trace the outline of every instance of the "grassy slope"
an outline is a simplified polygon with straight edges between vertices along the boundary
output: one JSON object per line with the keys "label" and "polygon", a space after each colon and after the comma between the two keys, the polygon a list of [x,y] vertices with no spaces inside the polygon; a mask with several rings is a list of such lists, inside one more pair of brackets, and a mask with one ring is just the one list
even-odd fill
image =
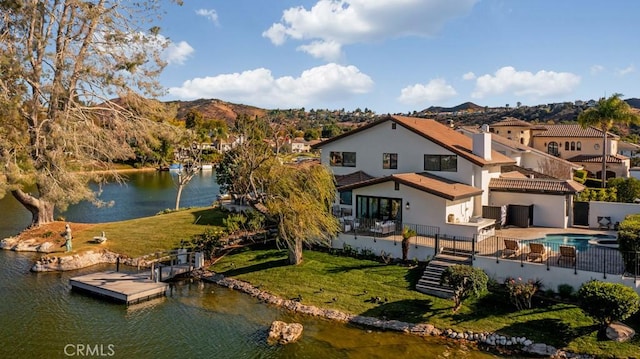
{"label": "grassy slope", "polygon": [[[240,252],[226,257],[211,268],[225,275],[252,283],[262,289],[285,298],[295,298],[301,295],[303,303],[323,307],[332,308],[355,314],[401,320],[408,322],[429,322],[440,328],[453,328],[477,331],[495,331],[509,335],[525,336],[537,342],[541,342],[578,352],[595,354],[601,356],[625,357],[637,355],[640,350],[640,338],[629,343],[616,343],[598,340],[593,322],[573,305],[552,302],[538,303],[530,310],[516,311],[503,295],[490,293],[480,298],[468,302],[455,314],[451,313],[452,302],[422,294],[411,289],[420,275],[420,268],[410,268],[394,265],[384,265],[377,262],[336,256],[325,253],[305,251],[303,264],[295,267],[287,265],[286,252],[275,250],[256,250]],[[383,303],[373,303],[371,297],[380,297]],[[634,326],[640,330],[639,320],[636,316]]]}

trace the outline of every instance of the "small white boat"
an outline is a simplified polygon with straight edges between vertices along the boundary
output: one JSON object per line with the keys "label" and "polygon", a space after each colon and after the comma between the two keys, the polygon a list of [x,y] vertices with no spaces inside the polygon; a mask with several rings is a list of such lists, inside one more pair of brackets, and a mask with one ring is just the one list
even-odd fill
{"label": "small white boat", "polygon": [[204,164],[201,166],[201,170],[204,171],[209,171],[213,170],[213,165],[211,164]]}

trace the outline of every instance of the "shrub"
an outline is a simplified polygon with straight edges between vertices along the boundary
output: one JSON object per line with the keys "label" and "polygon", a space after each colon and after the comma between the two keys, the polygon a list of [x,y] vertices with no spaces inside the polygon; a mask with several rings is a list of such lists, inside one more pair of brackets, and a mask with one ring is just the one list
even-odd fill
{"label": "shrub", "polygon": [[640,307],[640,298],[636,292],[631,288],[618,283],[611,283],[592,280],[582,285],[578,292],[579,305],[583,312],[603,327],[614,321],[622,321],[638,311]]}
{"label": "shrub", "polygon": [[559,285],[558,286],[558,293],[561,298],[566,300],[567,299],[571,298],[571,297],[574,292],[574,287],[568,284],[561,284]]}
{"label": "shrub", "polygon": [[587,174],[588,174],[586,170],[576,170],[574,173],[574,180],[579,183],[584,184],[587,178]]}
{"label": "shrub", "polygon": [[507,278],[504,283],[508,293],[510,301],[515,305],[518,310],[529,309],[532,307],[532,300],[533,296],[542,286],[540,281],[530,279],[524,283],[521,278],[516,279],[512,278]]}
{"label": "shrub", "polygon": [[625,271],[632,273],[640,273],[640,263],[638,263],[638,256],[634,252],[640,252],[640,214],[636,214],[634,215],[629,215],[620,223],[618,235],[619,249],[625,263]]}
{"label": "shrub", "polygon": [[481,269],[472,267],[467,265],[455,265],[447,268],[442,274],[440,280],[440,284],[448,285],[452,287],[454,293],[452,298],[454,302],[453,312],[456,312],[460,307],[464,300],[472,296],[477,296],[481,293],[487,290],[487,284],[489,279],[485,272]]}

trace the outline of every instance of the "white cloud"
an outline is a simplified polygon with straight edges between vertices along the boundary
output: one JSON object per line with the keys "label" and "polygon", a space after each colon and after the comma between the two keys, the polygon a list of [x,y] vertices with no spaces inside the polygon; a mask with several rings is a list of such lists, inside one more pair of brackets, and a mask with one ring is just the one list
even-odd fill
{"label": "white cloud", "polygon": [[403,88],[400,97],[398,97],[398,101],[405,104],[415,105],[424,104],[427,102],[436,103],[445,101],[454,97],[457,95],[456,90],[443,79],[433,79],[427,84],[417,84]]}
{"label": "white cloud", "polygon": [[190,57],[194,50],[187,42],[183,41],[177,43],[170,43],[164,52],[164,56],[168,64],[176,64],[181,65],[185,62],[188,57]]}
{"label": "white cloud", "polygon": [[590,66],[590,73],[593,75],[595,75],[605,70],[604,66],[595,64],[597,65]]}
{"label": "white cloud", "polygon": [[467,72],[461,77],[465,80],[472,80],[476,79],[476,75],[472,72]]}
{"label": "white cloud", "polygon": [[207,18],[216,25],[219,25],[218,19],[218,15],[215,9],[199,9],[197,11],[196,9],[196,14],[204,17]]}
{"label": "white cloud", "polygon": [[340,59],[342,55],[341,46],[340,44],[334,41],[314,41],[307,45],[300,45],[297,49],[308,53],[314,57],[323,59],[330,62],[336,61]]}
{"label": "white cloud", "polygon": [[[392,1],[380,0],[319,0],[308,10],[301,6],[290,8],[284,11],[280,22],[274,24],[261,34],[276,45],[281,45],[289,39],[307,42],[332,42],[341,46],[355,43],[380,41],[385,39],[406,36],[434,36],[450,19],[467,14],[478,0],[396,0]],[[300,47],[304,52],[308,50],[313,56],[324,57],[315,45]]]}
{"label": "white cloud", "polygon": [[520,96],[527,96],[534,99],[546,98],[570,94],[579,85],[581,80],[580,76],[566,72],[558,72],[541,70],[536,73],[525,71],[518,71],[510,66],[506,66],[496,71],[494,75],[486,74],[477,78],[475,88],[472,94],[472,98],[482,98],[489,95],[495,95],[508,93]]}
{"label": "white cloud", "polygon": [[624,76],[635,72],[636,71],[635,66],[631,65],[623,69],[618,69],[616,72],[616,74],[620,76]]}
{"label": "white cloud", "polygon": [[266,108],[289,108],[306,106],[311,103],[334,102],[359,94],[367,93],[372,90],[374,84],[371,78],[354,66],[343,66],[333,63],[305,70],[299,77],[286,76],[278,78],[274,78],[270,70],[263,68],[245,71],[241,73],[223,74],[211,77],[195,78],[184,82],[181,87],[174,87],[169,89],[169,93],[181,99],[210,98],[218,98],[227,101],[249,104]]}

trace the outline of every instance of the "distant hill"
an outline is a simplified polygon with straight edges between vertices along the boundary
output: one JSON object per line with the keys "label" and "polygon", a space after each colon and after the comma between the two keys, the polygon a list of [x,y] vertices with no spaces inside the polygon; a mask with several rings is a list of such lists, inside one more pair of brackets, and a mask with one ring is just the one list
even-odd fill
{"label": "distant hill", "polygon": [[455,112],[466,111],[471,112],[476,111],[480,111],[484,109],[484,107],[475,104],[471,102],[466,102],[454,107],[446,107],[432,106],[422,111],[422,113],[432,113],[451,112]]}
{"label": "distant hill", "polygon": [[170,101],[166,104],[177,106],[177,118],[181,120],[185,119],[187,113],[191,110],[198,110],[206,119],[225,120],[229,125],[240,115],[247,115],[251,117],[263,117],[268,111],[268,110],[246,105],[231,103],[216,99],[197,99],[199,100],[187,101]]}

